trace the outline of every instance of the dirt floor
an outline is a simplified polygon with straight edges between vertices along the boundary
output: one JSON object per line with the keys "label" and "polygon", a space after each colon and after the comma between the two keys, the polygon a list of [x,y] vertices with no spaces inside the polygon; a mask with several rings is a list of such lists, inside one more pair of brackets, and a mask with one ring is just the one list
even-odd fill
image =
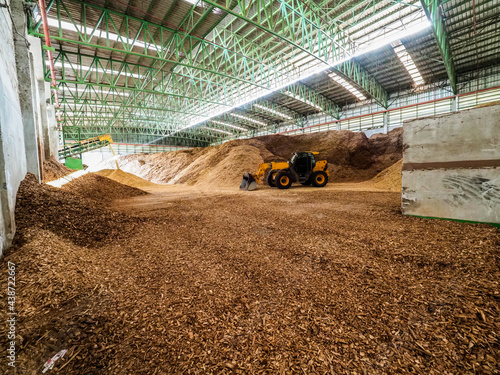
{"label": "dirt floor", "polygon": [[[40,374],[43,363],[63,349],[69,350],[50,373],[67,374],[476,374],[500,374],[500,230],[491,226],[401,216],[399,193],[376,190],[380,177],[371,183],[331,183],[322,189],[299,186],[283,191],[263,186],[252,192],[240,192],[237,187],[213,190],[206,186],[162,185],[140,186],[150,194],[115,200],[106,207],[82,196],[27,180],[21,187],[17,213],[19,228],[15,245],[1,261],[4,271],[9,260],[16,263],[18,374]],[[127,175],[116,173],[115,178],[128,181]],[[7,272],[0,273],[5,286]],[[102,172],[112,178],[113,172]]]}

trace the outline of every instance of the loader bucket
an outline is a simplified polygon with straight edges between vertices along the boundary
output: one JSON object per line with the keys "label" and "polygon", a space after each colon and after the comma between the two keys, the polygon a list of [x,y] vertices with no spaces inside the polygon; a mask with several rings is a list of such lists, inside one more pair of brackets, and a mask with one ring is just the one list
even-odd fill
{"label": "loader bucket", "polygon": [[255,190],[257,186],[257,182],[256,180],[250,173],[246,172],[245,172],[243,176],[243,178],[240,185],[240,189],[244,190],[249,191]]}

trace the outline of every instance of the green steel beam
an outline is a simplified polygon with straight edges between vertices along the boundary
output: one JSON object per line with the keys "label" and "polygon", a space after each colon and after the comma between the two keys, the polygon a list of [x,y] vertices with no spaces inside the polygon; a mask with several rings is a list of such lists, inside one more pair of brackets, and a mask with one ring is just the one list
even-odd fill
{"label": "green steel beam", "polygon": [[167,141],[163,134],[153,129],[145,129],[137,127],[118,127],[112,128],[98,125],[98,126],[81,127],[71,126],[63,126],[64,139],[77,141],[80,133],[81,138],[90,138],[99,135],[106,134],[110,134],[115,142],[124,143],[132,143],[153,144],[160,136],[163,142],[169,142],[162,145],[171,146],[202,147],[208,146],[213,140],[211,137],[207,137],[203,140],[199,138],[195,138],[187,134],[181,134],[169,137]]}
{"label": "green steel beam", "polygon": [[194,115],[194,113],[184,112],[186,111],[168,109],[164,107],[158,106],[137,105],[113,104],[109,102],[89,99],[83,99],[79,101],[72,101],[65,99],[60,101],[61,107],[61,112],[86,113],[96,116],[102,115],[106,117],[112,114],[116,114],[119,110],[119,116],[129,117],[133,115],[137,115],[145,117],[160,115],[164,117],[172,115],[174,113],[179,113],[187,115]]}
{"label": "green steel beam", "polygon": [[[221,34],[221,38],[211,41],[195,36],[187,34],[183,31],[160,25],[133,17],[108,9],[74,0],[68,0],[81,6],[77,7],[66,7],[64,0],[55,0],[54,8],[59,22],[70,22],[77,37],[64,35],[70,32],[60,27],[58,33],[50,37],[55,40],[90,47],[97,50],[106,50],[156,60],[163,63],[170,63],[218,76],[267,88],[276,80],[283,76],[283,68],[284,62],[275,57],[266,59],[272,64],[264,64],[264,58],[268,55],[267,51],[254,44],[249,47],[249,42],[238,35],[225,30]],[[87,18],[80,15],[91,11],[100,14],[98,23],[91,25],[87,23]],[[117,20],[123,20],[127,28],[122,33],[117,25]],[[43,37],[43,33],[34,27],[29,30],[32,35]],[[97,43],[98,37],[104,37],[106,43],[102,45]],[[118,46],[111,46],[111,42],[117,42]],[[77,23],[73,20],[80,18],[81,22]],[[196,50],[192,49],[193,44],[198,46]],[[211,59],[204,59],[208,55]],[[110,34],[115,36],[110,39]]]}
{"label": "green steel beam", "polygon": [[445,66],[453,93],[457,95],[457,78],[450,46],[443,16],[443,13],[441,5],[441,0],[420,0],[423,8],[428,18],[432,25],[433,32]]}
{"label": "green steel beam", "polygon": [[173,112],[188,114],[195,116],[201,115],[199,111],[189,110],[192,100],[177,96],[158,95],[152,92],[137,90],[128,90],[102,85],[82,84],[84,85],[63,83],[59,84],[59,96],[62,103],[70,103],[75,104],[88,103],[93,100],[96,105],[128,107],[126,106],[161,108],[168,109]]}
{"label": "green steel beam", "polygon": [[[63,126],[63,131],[65,132],[65,139],[69,139],[73,140],[76,136],[79,128],[81,132],[81,138],[89,138],[100,135],[107,134],[111,134],[114,141],[116,141],[112,134],[144,135],[158,137],[164,137],[169,135],[169,131],[164,129],[148,127],[149,128],[143,128],[140,123],[136,123],[124,125],[109,126],[102,122],[96,121],[94,124],[82,126],[83,125],[71,125]],[[207,142],[211,142],[211,137],[206,136],[202,133],[197,134],[179,131],[179,137],[195,141]]]}
{"label": "green steel beam", "polygon": [[[254,0],[246,2],[246,13],[253,6],[257,8],[257,13],[260,17],[260,9],[268,10],[268,19],[257,18],[257,23],[241,12],[241,5],[231,12],[220,5],[218,7],[239,18],[279,38],[331,66],[335,59],[327,56],[337,56],[337,62],[348,57],[345,35],[336,28],[330,27],[336,22],[330,22],[328,14],[320,7],[311,2],[305,3],[300,0],[280,0],[281,27],[277,25],[276,18],[273,14],[272,2],[264,5],[261,0]],[[351,59],[348,64],[343,64],[334,70],[355,86],[366,92],[383,106],[387,108],[387,92],[374,77],[369,74],[364,68]],[[322,50],[322,41],[330,45],[334,50],[340,48],[341,54],[327,50]],[[311,40],[317,40],[318,46],[311,44]],[[216,7],[216,3],[206,1]],[[325,31],[324,25],[330,25]],[[281,31],[276,34],[276,30]]]}
{"label": "green steel beam", "polygon": [[[379,103],[382,107],[387,108],[388,104],[388,93],[376,79],[361,65],[351,58],[351,59],[341,64],[334,67],[333,71],[341,76],[355,87],[367,93]],[[325,22],[330,28],[334,26],[337,20],[330,16],[328,12],[321,7],[317,5],[313,2],[308,3],[316,14],[317,13]]]}
{"label": "green steel beam", "polygon": [[[276,1],[260,0],[236,0],[238,7],[231,9],[232,0],[226,0],[219,3],[212,0],[204,0],[204,2],[220,9],[236,17],[274,37],[284,41],[297,49],[317,58],[324,63],[331,64],[349,57],[350,47],[346,40],[342,40],[337,32],[333,30],[323,30],[323,20],[316,13],[312,12],[307,2],[300,0],[280,0]],[[275,3],[279,9],[281,24],[277,25],[277,19],[274,15]],[[257,20],[250,19],[249,13],[257,13]]]}

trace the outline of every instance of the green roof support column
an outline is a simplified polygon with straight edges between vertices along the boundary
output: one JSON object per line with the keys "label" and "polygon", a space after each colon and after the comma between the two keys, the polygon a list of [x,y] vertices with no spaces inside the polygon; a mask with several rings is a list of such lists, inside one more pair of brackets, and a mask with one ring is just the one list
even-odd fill
{"label": "green roof support column", "polygon": [[456,74],[448,38],[442,13],[441,0],[420,0],[423,8],[432,26],[433,32],[445,65],[450,83],[454,94],[457,94],[457,89]]}

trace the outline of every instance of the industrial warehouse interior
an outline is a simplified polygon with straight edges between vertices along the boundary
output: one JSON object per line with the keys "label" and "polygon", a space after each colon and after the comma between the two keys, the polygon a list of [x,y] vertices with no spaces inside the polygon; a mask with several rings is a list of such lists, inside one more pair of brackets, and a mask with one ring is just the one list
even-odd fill
{"label": "industrial warehouse interior", "polygon": [[500,374],[500,0],[0,0],[0,184],[1,374]]}

